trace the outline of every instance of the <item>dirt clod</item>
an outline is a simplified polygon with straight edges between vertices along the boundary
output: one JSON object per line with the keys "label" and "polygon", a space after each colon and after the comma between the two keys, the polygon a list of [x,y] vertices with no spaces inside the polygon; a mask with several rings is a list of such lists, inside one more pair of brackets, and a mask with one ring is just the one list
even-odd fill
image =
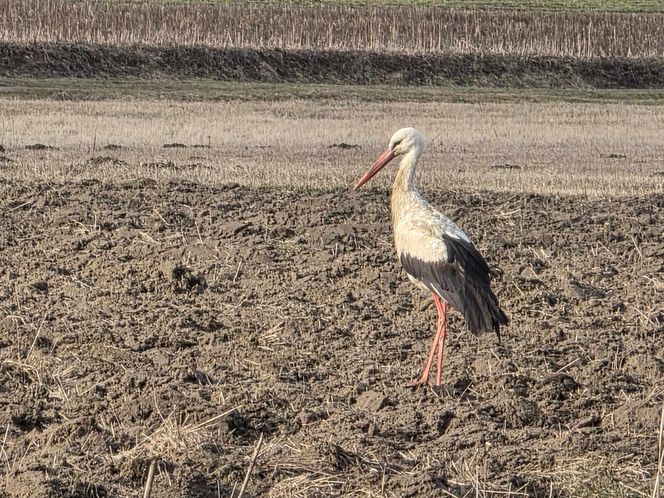
{"label": "dirt clod", "polygon": [[43,144],[39,143],[34,143],[36,144],[27,145],[26,144],[25,149],[30,150],[58,150],[58,148],[53,146]]}

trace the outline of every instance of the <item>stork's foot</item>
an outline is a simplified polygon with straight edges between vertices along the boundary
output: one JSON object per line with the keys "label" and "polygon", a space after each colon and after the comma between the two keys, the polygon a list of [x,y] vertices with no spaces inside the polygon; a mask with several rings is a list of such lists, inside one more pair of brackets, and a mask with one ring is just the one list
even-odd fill
{"label": "stork's foot", "polygon": [[414,382],[409,383],[411,384],[407,384],[403,387],[411,387],[416,389],[421,386],[423,386],[429,383],[429,379],[419,379]]}
{"label": "stork's foot", "polygon": [[412,388],[417,388],[421,386],[429,384],[429,381],[428,376],[422,376],[417,380],[411,383],[406,384],[405,387]]}

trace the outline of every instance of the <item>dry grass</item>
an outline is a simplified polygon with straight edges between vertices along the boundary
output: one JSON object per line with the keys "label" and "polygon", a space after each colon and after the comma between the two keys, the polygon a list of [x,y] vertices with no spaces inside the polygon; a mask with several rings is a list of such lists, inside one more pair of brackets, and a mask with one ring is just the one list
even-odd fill
{"label": "dry grass", "polygon": [[198,45],[216,47],[264,47],[291,49],[337,50],[363,50],[413,52],[487,53],[587,57],[661,57],[664,53],[664,13],[637,14],[605,12],[515,10],[495,11],[478,9],[470,10],[426,6],[336,5],[315,5],[248,3],[140,3],[56,0],[8,0],[0,4],[0,40],[14,42],[75,42],[120,45],[139,43],[154,45]]}
{"label": "dry grass", "polygon": [[166,417],[162,416],[162,424],[150,434],[144,435],[141,441],[135,446],[114,456],[119,459],[133,459],[137,458],[160,459],[167,459],[172,458],[176,455],[199,447],[204,444],[209,444],[215,440],[217,427],[225,420],[223,419],[238,408],[232,408],[203,422],[193,422],[189,420],[186,414],[177,415],[172,413]]}
{"label": "dry grass", "polygon": [[656,476],[654,486],[653,484],[652,498],[659,498],[662,485],[662,474],[664,471],[664,401],[662,405],[660,420],[658,434],[658,454]]}
{"label": "dry grass", "polygon": [[[271,185],[322,188],[351,185],[386,145],[391,134],[400,126],[413,125],[428,136],[429,147],[423,158],[420,180],[425,189],[482,190],[599,196],[622,196],[664,192],[663,134],[664,118],[661,107],[621,104],[532,103],[487,104],[421,103],[377,103],[349,101],[306,101],[199,103],[103,101],[74,103],[18,100],[2,102],[0,142],[6,149],[0,171],[0,178],[24,181],[64,181],[94,178],[106,181],[124,181],[146,176],[160,180],[183,179],[213,184],[236,182],[253,186]],[[377,186],[390,185],[392,169],[372,181]],[[25,150],[27,145],[42,143],[57,149]],[[163,148],[172,142],[187,145],[182,148]],[[331,146],[342,143],[360,146],[346,149]],[[121,145],[120,149],[105,149],[108,144]]]}
{"label": "dry grass", "polygon": [[[581,496],[616,497],[645,496],[642,492],[626,483],[647,482],[652,474],[651,469],[645,468],[635,455],[616,454],[610,457],[597,452],[589,452],[581,456],[572,456],[564,458],[553,467],[545,470],[531,465],[513,468],[513,472],[533,482],[549,483],[550,488],[539,494],[533,494],[533,489],[527,485],[497,484],[491,483],[487,475],[486,462],[481,458],[468,460],[451,458],[445,462],[455,477],[447,479],[447,484],[465,492],[456,494],[440,489],[441,496],[485,498],[499,496],[509,498],[537,496]],[[326,465],[325,459],[315,448],[295,443],[282,437],[270,441],[263,453],[263,465],[288,476],[279,481],[267,495],[272,498],[299,497],[310,496],[320,493],[331,495],[340,489],[354,490],[348,495],[357,496],[400,496],[392,491],[377,493],[363,483],[346,480],[338,472]],[[349,451],[348,456],[366,467],[365,471],[390,476],[407,474],[416,476],[425,474],[437,462],[430,454],[408,451],[409,468],[394,469],[386,462],[375,460]],[[278,463],[271,460],[276,454]],[[615,479],[619,473],[622,479]]]}
{"label": "dry grass", "polygon": [[[39,338],[41,331],[41,324],[33,324],[19,316],[7,316],[4,321],[14,322],[15,331],[7,335],[18,345],[0,363],[0,378],[5,385],[44,392],[45,396],[58,402],[63,413],[58,413],[54,416],[63,416],[67,420],[65,413],[75,418],[70,410],[85,393],[80,390],[78,382],[81,376],[82,366],[77,357],[65,362],[46,351],[33,348]],[[6,408],[1,413],[0,423],[4,426],[0,435],[0,483],[11,484],[16,475],[30,466],[34,458],[44,452],[44,441],[34,434],[40,431],[34,431],[33,437],[19,438],[15,437],[21,433],[17,423],[27,416],[29,425],[30,421],[31,406],[25,405],[17,411]]]}

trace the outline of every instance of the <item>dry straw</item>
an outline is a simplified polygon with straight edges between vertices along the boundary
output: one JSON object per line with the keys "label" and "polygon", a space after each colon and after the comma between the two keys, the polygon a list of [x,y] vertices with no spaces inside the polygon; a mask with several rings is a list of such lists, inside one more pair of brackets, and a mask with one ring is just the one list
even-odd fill
{"label": "dry straw", "polygon": [[[390,104],[352,101],[194,102],[147,102],[138,107],[134,101],[67,102],[6,100],[0,110],[0,116],[9,125],[1,138],[9,161],[0,170],[0,179],[24,182],[77,181],[93,178],[109,183],[147,177],[164,181],[184,178],[209,185],[235,182],[250,186],[283,186],[291,188],[349,188],[394,132],[395,122],[413,123],[428,136],[440,135],[438,139],[429,141],[418,181],[425,188],[533,192],[550,195],[569,194],[594,197],[660,194],[664,191],[664,169],[660,160],[664,146],[664,115],[659,107],[626,104],[522,103],[471,104],[395,102]],[[388,187],[392,180],[390,173],[376,177],[372,186]],[[54,146],[58,149],[30,150],[25,147],[36,142]],[[163,148],[164,144],[176,142],[186,144],[186,148]],[[342,149],[330,146],[344,142],[358,147]]]}
{"label": "dry straw", "polygon": [[486,53],[583,57],[661,57],[664,53],[664,13],[573,12],[509,10],[499,11],[473,10],[420,6],[388,6],[310,5],[242,3],[141,3],[56,0],[8,0],[0,3],[0,42],[70,42],[121,45],[140,43],[155,45],[187,45],[191,46],[337,50],[362,50],[407,52]]}

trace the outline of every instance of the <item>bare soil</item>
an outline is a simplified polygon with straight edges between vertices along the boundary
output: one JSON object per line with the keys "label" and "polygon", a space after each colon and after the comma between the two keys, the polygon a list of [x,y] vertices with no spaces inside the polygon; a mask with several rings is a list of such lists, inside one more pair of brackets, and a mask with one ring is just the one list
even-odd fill
{"label": "bare soil", "polygon": [[448,496],[511,491],[516,496],[629,495],[629,487],[649,494],[656,470],[658,422],[664,390],[663,196],[592,201],[576,198],[440,191],[432,200],[469,232],[496,271],[495,290],[512,321],[500,344],[492,334],[469,335],[457,313],[451,315],[442,387],[413,390],[403,386],[418,375],[433,333],[436,308],[408,282],[394,257],[389,229],[388,191],[371,189],[362,192],[267,189],[142,180],[118,185],[91,181],[57,185],[2,182],[0,248],[0,495],[40,497],[74,496],[142,496],[149,465],[155,461],[153,496],[229,496],[241,483],[259,435],[265,436],[246,496]]}

